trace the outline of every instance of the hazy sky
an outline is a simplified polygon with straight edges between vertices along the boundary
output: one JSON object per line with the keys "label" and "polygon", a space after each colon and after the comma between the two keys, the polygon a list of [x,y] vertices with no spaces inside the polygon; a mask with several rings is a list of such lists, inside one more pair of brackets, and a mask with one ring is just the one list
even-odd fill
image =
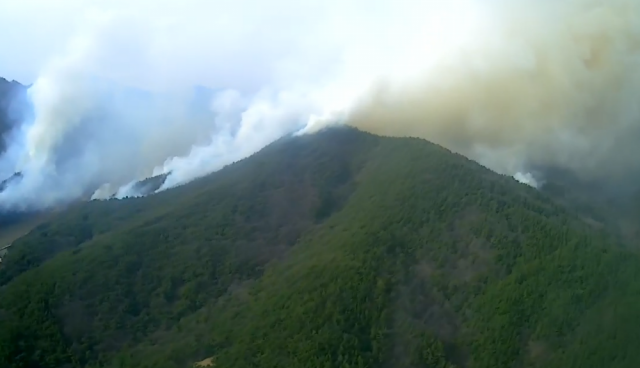
{"label": "hazy sky", "polygon": [[[1,0],[0,5],[0,75],[26,83],[34,82],[42,68],[68,45],[69,40],[92,27],[96,18],[110,14],[129,15],[138,28],[149,28],[143,32],[123,26],[121,34],[110,34],[111,47],[121,48],[120,61],[107,51],[103,56],[109,58],[109,63],[128,63],[130,68],[113,67],[123,73],[128,71],[138,79],[150,78],[143,71],[163,69],[169,78],[180,67],[181,79],[211,85],[223,85],[266,84],[264,80],[270,72],[262,69],[273,68],[274,57],[280,59],[295,48],[298,35],[312,36],[312,29],[323,16],[322,10],[335,9],[335,0],[302,2],[285,0],[267,1],[239,0],[135,0]],[[163,60],[153,60],[154,53],[162,56]],[[139,58],[148,58],[144,64]]]}
{"label": "hazy sky", "polygon": [[[159,71],[172,82],[172,77],[184,83],[198,83],[213,86],[236,87],[269,85],[275,79],[283,83],[283,73],[288,80],[301,79],[300,75],[325,73],[344,61],[327,59],[348,57],[342,51],[348,46],[350,55],[371,52],[374,48],[391,48],[398,43],[393,35],[433,20],[430,15],[444,4],[454,4],[463,2],[458,0],[445,2],[436,0],[0,0],[0,75],[27,83],[34,82],[39,72],[53,57],[62,53],[70,39],[95,28],[96,19],[110,15],[129,16],[129,24],[120,27],[120,35],[116,27],[110,27],[109,44],[120,52],[104,51],[102,56],[126,78],[146,81],[157,77]],[[455,11],[456,5],[443,5]],[[353,50],[354,43],[359,50]]]}
{"label": "hazy sky", "polygon": [[0,76],[26,83],[32,83],[37,76],[38,71],[52,54],[61,47],[72,34],[77,23],[82,13],[88,7],[83,5],[89,3],[79,0],[64,0],[52,2],[44,0],[2,0],[0,4]]}

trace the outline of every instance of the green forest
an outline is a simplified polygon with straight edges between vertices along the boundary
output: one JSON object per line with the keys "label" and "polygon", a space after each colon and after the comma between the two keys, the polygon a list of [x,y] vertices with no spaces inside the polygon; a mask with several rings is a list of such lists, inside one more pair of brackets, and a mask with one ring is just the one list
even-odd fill
{"label": "green forest", "polygon": [[427,141],[411,138],[383,138],[345,127],[328,129],[313,135],[283,138],[252,156],[188,184],[147,197],[79,203],[47,219],[13,244],[0,269],[0,368],[189,368],[195,366],[317,368],[411,367],[420,368],[636,368],[640,366],[640,254],[607,226],[596,226],[583,213],[540,192]]}

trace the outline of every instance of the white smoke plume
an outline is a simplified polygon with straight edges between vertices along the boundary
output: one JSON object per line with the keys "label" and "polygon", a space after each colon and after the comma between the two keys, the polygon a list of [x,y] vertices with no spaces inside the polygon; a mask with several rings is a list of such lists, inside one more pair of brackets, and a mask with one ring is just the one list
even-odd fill
{"label": "white smoke plume", "polygon": [[63,54],[49,63],[29,92],[35,109],[35,120],[22,127],[25,134],[12,142],[11,152],[21,149],[23,155],[14,162],[15,170],[24,174],[23,179],[10,186],[0,195],[2,205],[49,206],[85,195],[88,191],[105,182],[121,185],[134,178],[151,174],[153,167],[159,165],[169,156],[186,154],[192,145],[212,132],[210,112],[189,110],[186,105],[188,91],[177,89],[170,92],[151,94],[114,82],[111,73],[117,73],[112,59],[102,56],[119,54],[124,69],[128,63],[146,64],[150,62],[149,56],[144,54],[145,45],[144,32],[135,32],[137,24],[124,17],[92,17],[92,32],[75,38]]}
{"label": "white smoke plume", "polygon": [[190,181],[249,155],[281,136],[295,131],[312,132],[330,123],[346,123],[378,134],[422,137],[451,148],[534,187],[540,181],[526,171],[532,166],[563,166],[591,176],[615,175],[638,169],[640,114],[635,100],[640,83],[640,3],[627,0],[428,0],[321,1],[187,0],[180,3],[159,1],[103,2],[102,8],[88,13],[67,47],[46,63],[31,91],[35,117],[16,131],[7,154],[0,158],[0,168],[13,167],[24,175],[0,193],[0,207],[46,207],[85,196],[97,198],[133,196],[134,181],[153,175],[169,174],[161,190]]}

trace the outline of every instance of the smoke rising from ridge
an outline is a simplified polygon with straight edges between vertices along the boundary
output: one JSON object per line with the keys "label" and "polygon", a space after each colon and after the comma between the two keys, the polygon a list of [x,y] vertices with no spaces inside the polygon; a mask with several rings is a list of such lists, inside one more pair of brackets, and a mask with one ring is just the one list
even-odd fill
{"label": "smoke rising from ridge", "polygon": [[466,155],[499,172],[535,186],[540,179],[529,173],[530,168],[548,165],[568,168],[590,178],[621,176],[640,169],[634,160],[640,153],[640,112],[635,100],[640,83],[640,4],[626,0],[566,0],[557,2],[526,0],[440,0],[310,1],[303,4],[289,0],[254,1],[246,0],[209,2],[189,0],[178,6],[168,1],[126,3],[114,1],[82,14],[85,20],[67,46],[48,61],[30,91],[35,116],[13,132],[7,152],[0,157],[0,171],[20,171],[24,176],[0,192],[0,208],[41,208],[83,197],[103,198],[135,195],[133,182],[154,175],[167,175],[160,191],[189,181],[254,153],[277,138],[296,131],[311,133],[327,125],[344,123],[381,135],[423,137]]}
{"label": "smoke rising from ridge", "polygon": [[478,160],[501,173],[512,174],[531,166],[556,166],[569,168],[588,178],[617,177],[639,169],[637,158],[640,153],[640,105],[637,98],[640,85],[640,3],[624,0],[602,1],[574,0],[553,2],[539,1],[504,1],[494,1],[491,25],[474,33],[474,42],[450,54],[427,75],[420,76],[411,83],[398,84],[393,81],[377,87],[353,113],[348,123],[365,130],[386,135],[423,137]]}

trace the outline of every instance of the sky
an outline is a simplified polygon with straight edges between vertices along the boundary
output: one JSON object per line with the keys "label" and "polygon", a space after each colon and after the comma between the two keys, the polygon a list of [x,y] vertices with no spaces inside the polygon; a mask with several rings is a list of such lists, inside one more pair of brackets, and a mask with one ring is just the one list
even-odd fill
{"label": "sky", "polygon": [[83,16],[83,12],[88,10],[88,2],[76,0],[59,1],[55,3],[50,1],[4,1],[0,2],[0,70],[3,76],[8,79],[14,79],[24,84],[29,84],[35,82],[39,71],[56,52],[65,45],[66,41],[72,36]]}
{"label": "sky", "polygon": [[[269,72],[265,70],[276,56],[282,56],[296,41],[296,32],[289,31],[311,25],[305,18],[311,16],[318,5],[311,1],[302,6],[292,1],[261,2],[244,0],[234,1],[221,0],[211,1],[186,0],[180,2],[164,0],[151,1],[97,0],[62,0],[53,2],[46,0],[4,0],[0,5],[1,36],[0,41],[0,69],[5,77],[29,84],[35,82],[41,70],[66,47],[71,39],[84,32],[98,19],[112,14],[122,17],[131,17],[129,26],[147,28],[147,40],[141,34],[128,28],[113,30],[114,46],[120,48],[121,56],[107,55],[109,62],[125,63],[132,58],[145,58],[153,66],[131,65],[127,68],[115,66],[123,78],[128,78],[145,86],[152,77],[143,69],[166,72],[165,78],[171,79],[171,73],[179,73],[181,82],[215,87],[231,85],[254,86],[267,82]],[[154,53],[162,56],[164,60],[152,60]],[[151,43],[139,48],[135,43]],[[282,9],[289,9],[289,15]],[[258,57],[262,63],[255,62]]]}
{"label": "sky", "polygon": [[0,156],[0,179],[20,170],[24,177],[0,193],[0,208],[45,208],[87,196],[99,199],[130,196],[131,183],[152,175],[169,174],[163,190],[207,174],[247,156],[285,134],[309,134],[331,124],[347,124],[381,135],[422,137],[459,152],[500,173],[537,187],[545,179],[531,169],[541,165],[565,167],[593,179],[640,173],[635,157],[640,154],[640,111],[634,99],[640,87],[640,3],[630,0],[307,0],[84,0],[1,0],[0,5],[0,76],[29,84],[34,119],[25,120],[7,137],[9,149]]}
{"label": "sky", "polygon": [[[358,41],[358,49],[349,52],[370,53],[373,47],[391,47],[388,52],[393,52],[393,34],[407,31],[418,23],[437,18],[427,13],[445,7],[451,11],[459,10],[456,5],[446,5],[441,1],[399,0],[393,3],[387,0],[362,1],[312,0],[301,2],[290,0],[186,0],[178,2],[169,0],[61,0],[53,2],[46,0],[3,0],[0,6],[0,71],[8,78],[27,83],[34,82],[43,68],[66,47],[71,39],[90,29],[97,19],[112,15],[123,18],[129,16],[129,25],[145,29],[147,39],[126,27],[110,35],[122,56],[104,55],[110,62],[125,63],[133,58],[139,62],[143,57],[146,68],[128,63],[127,68],[114,66],[123,76],[143,84],[149,83],[151,72],[163,71],[168,79],[178,72],[182,83],[200,84],[212,87],[235,85],[249,88],[270,83],[276,78],[295,79],[312,68],[315,73],[335,66],[347,47]],[[163,56],[161,61],[153,56]],[[456,0],[450,3],[464,3]],[[136,42],[145,44],[142,48]]]}

